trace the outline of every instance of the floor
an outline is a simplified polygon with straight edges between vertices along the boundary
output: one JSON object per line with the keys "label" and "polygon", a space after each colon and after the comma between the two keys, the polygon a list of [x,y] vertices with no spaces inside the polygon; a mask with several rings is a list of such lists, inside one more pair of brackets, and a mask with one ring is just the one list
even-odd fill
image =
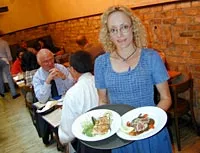
{"label": "floor", "polygon": [[[56,153],[58,152],[55,143],[47,147],[42,143],[42,139],[39,138],[35,128],[32,123],[29,113],[25,105],[24,100],[22,95],[18,98],[14,100],[11,98],[9,93],[6,93],[6,95],[3,99],[0,95],[0,153]],[[175,144],[171,145],[173,146],[173,153],[200,153],[200,136],[199,138],[191,127],[186,127],[181,134],[182,140],[181,139],[182,145],[182,151],[178,152]]]}
{"label": "floor", "polygon": [[32,123],[29,113],[25,105],[24,100],[22,95],[18,98],[14,100],[11,98],[9,93],[6,93],[5,99],[0,96],[0,153],[56,153],[58,152],[55,143],[50,146],[46,147],[43,143],[41,137],[40,139],[33,124]]}

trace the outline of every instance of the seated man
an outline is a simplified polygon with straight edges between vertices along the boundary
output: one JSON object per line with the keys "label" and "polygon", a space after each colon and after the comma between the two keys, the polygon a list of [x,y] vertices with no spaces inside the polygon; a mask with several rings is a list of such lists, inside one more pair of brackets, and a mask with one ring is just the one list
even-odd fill
{"label": "seated man", "polygon": [[[33,83],[34,92],[37,99],[42,103],[46,103],[49,99],[53,98],[55,99],[61,95],[64,95],[67,90],[72,86],[74,82],[67,68],[66,68],[62,65],[54,63],[54,56],[52,52],[50,50],[46,49],[42,49],[38,52],[37,56],[37,60],[40,67],[36,72],[33,78],[32,85]],[[52,131],[50,130],[50,126],[45,122],[39,114],[35,113],[35,119],[34,119],[36,123],[33,125],[35,125],[39,135],[43,139],[43,143],[47,145],[51,144],[51,140],[49,140],[50,136],[52,137]]]}
{"label": "seated man", "polygon": [[74,82],[67,68],[60,64],[55,64],[54,61],[54,56],[52,52],[50,50],[46,49],[42,49],[38,52],[37,56],[37,60],[39,65],[41,66],[37,71],[33,77],[33,82],[32,82],[34,89],[35,94],[37,99],[42,103],[45,103],[51,98],[55,99],[56,98],[65,94],[66,91],[72,86]]}
{"label": "seated man", "polygon": [[[95,87],[94,81],[94,77],[91,72],[93,68],[93,66],[91,56],[88,52],[82,51],[78,51],[71,55],[69,63],[70,65],[70,71],[72,75],[72,76],[76,82],[73,87],[70,88],[67,92],[64,98],[60,125],[58,131],[59,137],[62,144],[66,144],[73,140],[75,138],[73,134],[72,133],[71,127],[74,120],[79,116],[94,107],[98,105],[98,97],[97,90]],[[78,148],[76,148],[73,142],[72,144],[77,153],[101,153],[99,152],[105,153],[109,152],[109,151],[93,149],[85,146],[78,141],[76,141]]]}

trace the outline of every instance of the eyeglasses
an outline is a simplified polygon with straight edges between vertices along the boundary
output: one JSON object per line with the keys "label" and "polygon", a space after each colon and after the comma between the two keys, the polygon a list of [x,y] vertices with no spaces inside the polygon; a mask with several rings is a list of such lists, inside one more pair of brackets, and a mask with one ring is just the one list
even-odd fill
{"label": "eyeglasses", "polygon": [[54,62],[54,58],[49,58],[51,59],[44,60],[40,62],[43,63],[45,65],[52,64]]}
{"label": "eyeglasses", "polygon": [[124,25],[122,25],[118,28],[111,28],[109,31],[110,34],[113,35],[117,35],[118,33],[119,32],[124,34],[128,33],[130,29],[132,26],[133,25],[122,24]]}

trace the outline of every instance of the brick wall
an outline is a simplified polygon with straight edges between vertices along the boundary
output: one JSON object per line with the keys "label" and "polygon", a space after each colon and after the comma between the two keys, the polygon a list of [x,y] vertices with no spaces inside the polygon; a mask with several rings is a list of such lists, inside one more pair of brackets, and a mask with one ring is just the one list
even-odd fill
{"label": "brick wall", "polygon": [[[142,21],[147,29],[148,35],[149,47],[155,48],[155,49],[163,51],[166,55],[168,64],[170,69],[179,71],[184,72],[191,71],[194,78],[194,86],[195,90],[194,96],[200,107],[200,39],[200,1],[185,1],[183,2],[178,2],[167,4],[150,6],[148,7],[135,8],[133,11]],[[67,21],[63,21],[59,22],[28,29],[2,36],[11,44],[16,44],[20,39],[29,40],[50,34],[52,36],[54,43],[58,46],[64,46],[67,52],[72,52],[76,50],[77,46],[75,42],[76,35],[82,34],[86,35],[91,43],[98,43],[98,36],[100,25],[100,15],[85,17],[77,19],[72,19]]]}
{"label": "brick wall", "polygon": [[177,70],[182,72],[186,72],[191,71],[194,78],[194,85],[195,91],[194,95],[196,100],[200,104],[200,61],[200,1],[186,1],[188,2],[174,3],[163,5],[155,6],[139,9],[134,11],[143,21],[148,32],[149,38],[149,46],[165,52],[167,59],[168,64],[170,69]]}

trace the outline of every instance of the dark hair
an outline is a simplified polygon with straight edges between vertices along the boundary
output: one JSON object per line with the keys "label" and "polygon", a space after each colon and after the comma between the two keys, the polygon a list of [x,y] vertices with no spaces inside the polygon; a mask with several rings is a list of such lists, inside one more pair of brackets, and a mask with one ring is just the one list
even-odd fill
{"label": "dark hair", "polygon": [[16,52],[16,57],[19,58],[20,53],[23,52],[23,53],[26,52],[22,49],[18,49]]}
{"label": "dark hair", "polygon": [[[49,50],[53,52],[54,50],[55,52],[56,47],[55,49],[54,45],[47,41],[44,39],[40,38],[36,40],[33,46],[35,50],[36,49],[38,51],[43,48],[49,49]],[[42,42],[44,46],[42,47],[40,43],[38,42]]]}
{"label": "dark hair", "polygon": [[24,52],[23,56],[22,57],[22,61],[21,66],[23,71],[25,72],[26,71],[30,71],[36,69],[38,69],[40,67],[38,63],[37,64],[37,60],[36,55],[31,52]]}
{"label": "dark hair", "polygon": [[87,44],[87,40],[85,36],[80,36],[76,39],[76,43],[81,46],[85,46]]}
{"label": "dark hair", "polygon": [[34,49],[38,51],[41,49],[41,46],[38,41],[36,41],[33,46]]}
{"label": "dark hair", "polygon": [[70,56],[70,58],[69,62],[70,66],[72,66],[77,72],[81,73],[92,72],[93,70],[93,66],[92,59],[91,55],[87,52],[82,50],[78,50],[80,51],[77,51]]}

